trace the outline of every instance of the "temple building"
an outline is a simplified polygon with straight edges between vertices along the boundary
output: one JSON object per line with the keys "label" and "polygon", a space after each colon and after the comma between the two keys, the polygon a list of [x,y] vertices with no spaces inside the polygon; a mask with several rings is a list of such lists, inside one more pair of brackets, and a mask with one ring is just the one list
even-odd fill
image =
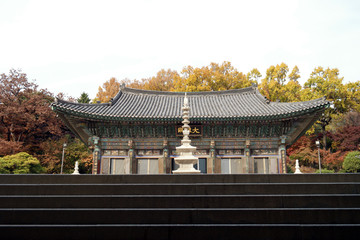
{"label": "temple building", "polygon": [[[325,98],[302,102],[293,102],[289,103],[271,102],[259,93],[256,86],[241,89],[224,91],[200,92],[187,92],[190,110],[190,136],[192,143],[196,148],[195,156],[199,159],[196,168],[203,173],[216,173],[233,174],[256,173],[266,174],[271,173],[286,173],[286,149],[308,130],[330,104]],[[185,93],[181,92],[167,92],[151,91],[128,88],[122,86],[119,92],[109,103],[93,104],[84,104],[68,102],[58,99],[52,104],[52,108],[76,136],[93,149],[93,174],[170,174],[178,168],[173,159],[178,157],[175,147],[180,146],[182,137],[182,113],[181,108],[184,101]]]}

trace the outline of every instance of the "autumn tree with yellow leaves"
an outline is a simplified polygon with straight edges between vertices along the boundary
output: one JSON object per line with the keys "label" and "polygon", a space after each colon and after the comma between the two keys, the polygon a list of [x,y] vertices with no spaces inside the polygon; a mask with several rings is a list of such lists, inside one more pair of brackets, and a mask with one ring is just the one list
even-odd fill
{"label": "autumn tree with yellow leaves", "polygon": [[230,62],[223,62],[223,64],[212,63],[208,66],[199,68],[195,68],[191,66],[184,67],[180,75],[175,77],[174,87],[172,91],[188,92],[209,91],[219,91],[224,90],[237,89],[247,87],[256,81],[248,80],[247,76],[232,66]]}
{"label": "autumn tree with yellow leaves", "polygon": [[109,102],[119,91],[120,89],[120,83],[115,77],[112,78],[104,83],[103,85],[99,87],[97,95],[93,102],[95,102],[99,101],[103,103]]}
{"label": "autumn tree with yellow leaves", "polygon": [[288,76],[289,68],[284,62],[279,65],[271,66],[267,69],[265,78],[261,80],[261,84],[258,86],[260,92],[265,96],[271,101],[289,102],[293,102],[300,101],[301,97],[301,90],[302,88],[298,81],[300,77],[299,69],[296,65]]}

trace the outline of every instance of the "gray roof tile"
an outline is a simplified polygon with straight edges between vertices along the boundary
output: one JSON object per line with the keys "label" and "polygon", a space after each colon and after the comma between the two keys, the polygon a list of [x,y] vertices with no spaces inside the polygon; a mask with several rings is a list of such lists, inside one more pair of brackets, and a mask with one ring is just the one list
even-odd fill
{"label": "gray roof tile", "polygon": [[[253,87],[240,89],[224,91],[202,92],[193,92],[187,93],[189,100],[191,118],[205,119],[210,118],[247,118],[272,117],[280,115],[293,115],[308,110],[324,109],[330,103],[323,98],[305,102],[282,103],[274,102],[270,102],[258,92],[257,88]],[[112,102],[103,104],[85,104],[73,103],[56,99],[58,100],[51,105],[55,111],[66,112],[70,114],[80,115],[84,115],[88,118],[94,117],[103,118],[108,117],[126,119],[126,118],[139,119],[148,118],[181,119],[181,109],[184,97],[184,92],[165,92],[141,90],[122,87]]]}

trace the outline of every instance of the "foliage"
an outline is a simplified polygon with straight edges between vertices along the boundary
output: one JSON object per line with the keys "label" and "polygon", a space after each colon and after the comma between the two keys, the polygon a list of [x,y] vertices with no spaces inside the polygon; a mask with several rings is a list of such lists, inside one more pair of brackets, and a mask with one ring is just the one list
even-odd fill
{"label": "foliage", "polygon": [[79,139],[75,139],[71,142],[70,142],[66,150],[65,158],[64,163],[64,172],[68,172],[72,173],[74,169],[75,162],[79,160],[79,172],[82,173],[91,173],[92,163],[92,154],[85,144],[83,144]]}
{"label": "foliage", "polygon": [[145,90],[162,91],[170,91],[173,89],[174,85],[174,79],[179,76],[177,72],[170,69],[166,70],[164,69],[159,70],[155,76],[149,78],[145,78],[140,81],[138,80],[123,79],[121,83],[126,85],[127,87],[141,89]]}
{"label": "foliage", "polygon": [[[2,74],[0,80],[0,100],[2,104],[0,104],[0,156],[8,155],[26,151],[36,157],[45,168],[47,173],[54,173],[60,171],[60,164],[62,145],[65,141],[72,142],[74,137],[52,110],[49,105],[54,99],[51,93],[42,89],[38,89],[37,85],[28,81],[27,75],[19,70],[12,69],[8,75]],[[74,154],[80,154],[82,159],[87,159],[84,155],[88,154],[88,150],[80,147]],[[57,97],[62,99],[67,97],[60,93]],[[71,97],[66,100],[74,101]]]}
{"label": "foliage", "polygon": [[[298,159],[300,166],[318,168],[318,150],[316,146],[315,147],[315,142],[318,137],[315,133],[309,136],[305,135],[298,139],[291,147],[287,149],[287,153],[292,160]],[[336,151],[333,149],[320,149],[321,164],[327,168],[331,170],[339,171],[341,169],[342,163],[346,154],[349,150],[340,151]]]}
{"label": "foliage", "polygon": [[10,155],[0,158],[0,173],[5,174],[18,174],[37,173],[42,173],[45,171],[44,170],[40,164],[40,163],[36,158],[25,152],[21,152],[13,155]]}
{"label": "foliage", "polygon": [[96,97],[93,102],[99,101],[102,102],[107,102],[117,94],[120,89],[120,84],[125,84],[127,87],[148,90],[163,91],[180,91],[184,92],[205,91],[215,91],[236,89],[250,86],[257,83],[257,79],[262,76],[257,69],[254,69],[248,74],[249,78],[244,74],[232,66],[230,62],[225,62],[222,64],[212,63],[208,66],[199,68],[195,68],[191,66],[184,67],[180,75],[179,73],[170,69],[166,70],[162,69],[153,77],[137,80],[124,79],[120,82],[114,78],[112,78],[100,87]]}
{"label": "foliage", "polygon": [[289,68],[284,62],[279,65],[271,66],[267,69],[265,78],[261,82],[259,86],[259,91],[266,97],[271,101],[290,102],[299,101],[301,97],[301,90],[302,88],[298,81],[299,77],[300,78],[298,66],[295,66],[291,73],[288,76]]}
{"label": "foliage", "polygon": [[360,152],[358,151],[352,151],[354,152],[349,152],[346,156],[343,163],[343,167],[346,172],[351,172],[355,173],[356,172],[360,172]]}
{"label": "foliage", "polygon": [[331,69],[329,68],[325,69],[321,67],[317,67],[311,74],[309,79],[305,82],[303,91],[301,96],[303,101],[310,100],[326,96],[326,99],[332,102],[332,107],[326,109],[324,113],[321,117],[319,121],[317,122],[321,127],[323,135],[323,143],[326,149],[327,148],[326,141],[326,136],[325,129],[335,115],[340,114],[347,112],[351,109],[351,102],[347,100],[348,93],[346,87],[343,83],[343,77],[340,77],[339,70],[335,68]]}
{"label": "foliage", "polygon": [[316,147],[313,140],[307,136],[303,136],[297,140],[291,147],[287,149],[287,154],[291,157],[289,158],[293,160],[298,159],[299,161],[299,165],[304,166],[316,167],[318,163],[318,160]]}
{"label": "foliage", "polygon": [[[232,66],[230,62],[223,62],[223,64],[212,63],[208,66],[200,68],[195,68],[191,66],[184,67],[182,71],[181,75],[175,76],[174,85],[173,91],[189,92],[206,91],[217,91],[224,90],[237,89],[250,86],[253,82],[248,80],[246,75],[245,75]],[[255,76],[258,73],[254,72]]]}
{"label": "foliage", "polygon": [[57,118],[55,113],[48,107],[53,100],[52,94],[45,90],[39,89],[37,85],[28,81],[27,75],[19,70],[11,69],[8,75],[1,73],[0,84],[0,115],[0,156],[3,155],[13,154],[20,151],[27,151],[34,152],[38,147],[39,143],[45,139],[51,138],[59,135],[62,131],[61,127],[63,126],[62,122]]}
{"label": "foliage", "polygon": [[331,149],[326,150],[324,149],[320,149],[321,163],[321,164],[329,169],[338,171],[341,167],[344,160],[344,158],[347,153],[348,152],[338,151],[335,152]]}
{"label": "foliage", "polygon": [[351,111],[344,114],[339,114],[334,117],[331,122],[328,126],[328,130],[333,133],[342,128],[346,126],[360,126],[360,112],[352,111]]}
{"label": "foliage", "polygon": [[[329,173],[335,173],[335,170],[331,170],[324,168],[322,170],[321,168],[321,173],[326,173],[324,174]],[[320,170],[319,169],[314,172],[316,173],[320,173]]]}
{"label": "foliage", "polygon": [[356,112],[360,112],[360,81],[355,81],[357,82],[350,82],[346,84],[347,93],[347,101],[351,107],[351,110]]}
{"label": "foliage", "polygon": [[332,140],[332,144],[331,145],[333,150],[336,151],[352,151],[357,150],[360,145],[360,126],[345,126],[343,127],[338,129],[335,133],[329,134]]}
{"label": "foliage", "polygon": [[68,96],[68,95],[61,92],[57,94],[56,97],[58,99],[63,100],[74,103],[78,102],[79,101],[75,98],[71,96]]}
{"label": "foliage", "polygon": [[69,173],[73,171],[74,165],[76,161],[79,161],[79,169],[81,173],[90,173],[92,165],[92,155],[86,145],[80,141],[80,140],[69,135],[65,135],[65,136],[58,140],[52,140],[46,141],[41,144],[43,151],[39,153],[38,157],[41,161],[41,165],[46,168],[47,173],[60,173],[62,154],[63,144],[67,142],[67,146],[65,150],[64,163],[64,172]]}
{"label": "foliage", "polygon": [[294,171],[291,166],[292,165],[288,165],[287,163],[286,168],[287,168],[286,173],[291,174],[289,173],[294,173]]}
{"label": "foliage", "polygon": [[77,99],[77,102],[80,103],[90,103],[91,100],[90,99],[87,93],[83,92],[80,97],[80,98]]}
{"label": "foliage", "polygon": [[249,81],[257,84],[262,76],[258,69],[256,68],[253,69],[247,74],[247,78]]}
{"label": "foliage", "polygon": [[144,85],[143,89],[147,90],[164,91],[169,91],[173,89],[174,87],[174,79],[178,77],[179,76],[177,72],[170,69],[166,70],[162,69],[158,72],[157,72],[156,76],[147,79],[143,79]]}
{"label": "foliage", "polygon": [[96,96],[95,102],[96,104],[96,101],[101,101],[99,102],[105,103],[110,102],[111,99],[116,96],[120,89],[120,83],[115,77],[112,78],[104,83],[103,85],[99,87],[98,92]]}

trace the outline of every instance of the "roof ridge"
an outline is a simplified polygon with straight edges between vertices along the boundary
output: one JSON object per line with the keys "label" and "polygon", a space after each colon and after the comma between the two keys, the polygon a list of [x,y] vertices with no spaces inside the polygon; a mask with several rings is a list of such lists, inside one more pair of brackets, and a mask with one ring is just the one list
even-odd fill
{"label": "roof ridge", "polygon": [[257,87],[254,87],[255,93],[256,96],[262,101],[267,104],[270,104],[271,102],[267,97],[261,94]]}
{"label": "roof ridge", "polygon": [[131,88],[122,86],[119,93],[117,95],[114,99],[118,96],[120,92],[129,93],[139,94],[156,95],[170,95],[181,96],[185,95],[185,93],[189,96],[200,95],[200,96],[209,95],[223,95],[241,93],[254,92],[255,90],[256,92],[255,87],[252,86],[238,89],[234,89],[218,91],[209,91],[193,92],[179,92],[161,91],[147,90]]}
{"label": "roof ridge", "polygon": [[290,103],[295,104],[293,103],[304,104],[316,102],[320,102],[326,104],[330,103],[330,101],[326,100],[326,97],[324,96],[322,97],[306,101],[290,102],[272,102],[270,103],[277,104],[283,104]]}
{"label": "roof ridge", "polygon": [[55,104],[62,103],[73,105],[86,106],[93,106],[110,105],[110,103],[83,103],[73,102],[61,99],[57,97],[56,97],[54,102],[51,104]]}
{"label": "roof ridge", "polygon": [[[115,97],[111,99],[109,103],[111,104],[109,105],[114,105],[118,100],[121,96],[122,95],[122,91],[120,90],[116,95]],[[122,88],[121,86],[120,88]]]}

